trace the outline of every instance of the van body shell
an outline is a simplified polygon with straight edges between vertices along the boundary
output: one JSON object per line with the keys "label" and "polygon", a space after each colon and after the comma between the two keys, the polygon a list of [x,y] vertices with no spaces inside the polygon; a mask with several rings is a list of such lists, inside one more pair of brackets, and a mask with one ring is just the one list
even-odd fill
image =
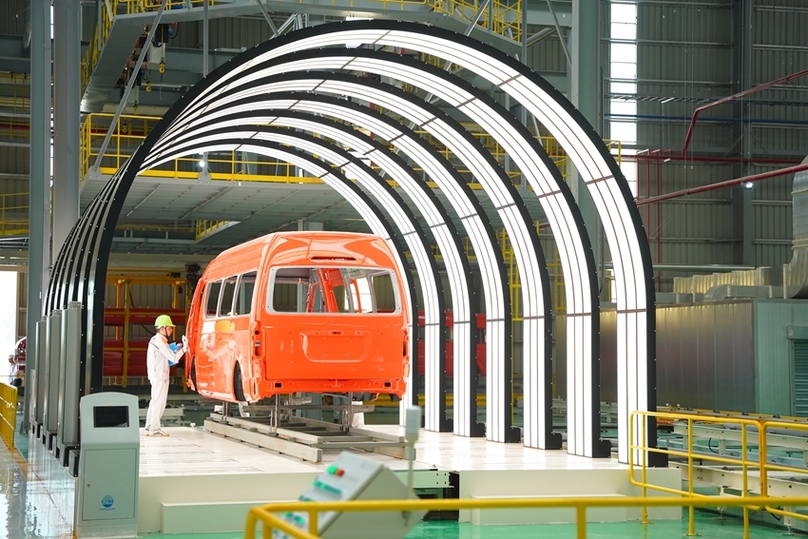
{"label": "van body shell", "polygon": [[[223,252],[208,265],[195,288],[186,330],[189,343],[189,385],[202,395],[233,402],[256,402],[271,395],[299,392],[326,393],[368,392],[403,395],[409,370],[409,310],[401,276],[392,252],[384,239],[374,235],[310,231],[274,233],[231,248]],[[344,311],[345,304],[370,304],[369,295],[379,302],[376,294],[365,289],[361,300],[357,292],[351,300],[344,297],[358,286],[345,275],[378,273],[388,285],[387,308],[366,312]],[[299,297],[295,312],[279,312],[273,303],[283,281],[296,290],[309,289],[308,297]],[[313,273],[321,278],[319,286],[308,284],[303,277],[296,281],[282,276]],[[314,312],[315,297],[327,312]],[[337,283],[329,296],[330,283]]]}

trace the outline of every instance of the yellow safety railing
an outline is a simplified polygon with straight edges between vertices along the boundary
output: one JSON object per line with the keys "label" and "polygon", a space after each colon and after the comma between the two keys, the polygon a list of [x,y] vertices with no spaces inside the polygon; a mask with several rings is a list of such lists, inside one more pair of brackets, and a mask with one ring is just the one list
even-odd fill
{"label": "yellow safety railing", "polygon": [[0,407],[3,407],[0,411],[1,420],[0,427],[0,435],[11,452],[14,448],[14,437],[16,426],[17,396],[18,388],[4,383],[0,383]]}
{"label": "yellow safety railing", "polygon": [[[93,38],[89,43],[81,63],[81,77],[82,89],[88,85],[90,76],[97,66],[101,53],[109,36],[116,15],[124,15],[149,12],[158,10],[161,4],[161,0],[109,0],[101,4],[100,22],[96,27]],[[186,8],[189,3],[195,7],[201,6],[205,0],[167,0],[165,10]],[[210,7],[215,4],[215,0],[209,0]]]}
{"label": "yellow safety railing", "polygon": [[[27,114],[30,110],[30,75],[26,73],[16,73],[0,72],[0,83],[4,88],[4,95],[0,96],[0,107],[6,111],[11,111],[19,113],[25,113],[27,117],[11,118],[11,125],[23,123],[26,128],[24,132],[27,139],[28,133],[27,129],[29,121]],[[3,124],[8,123],[9,117],[1,119]],[[8,86],[12,87],[9,92]]]}
{"label": "yellow safety railing", "polygon": [[[521,41],[522,23],[522,15],[521,0],[516,0],[509,2],[504,2],[500,0],[493,0],[483,11],[476,25],[488,28],[497,34],[508,37],[516,41]],[[475,0],[430,0],[429,5],[433,11],[452,15],[468,21],[472,21],[480,10],[482,2]]]}
{"label": "yellow safety railing", "polygon": [[[110,141],[99,168],[102,173],[110,175],[114,174],[133,153],[159,121],[160,117],[125,115],[121,115],[115,124]],[[95,163],[96,157],[109,129],[114,115],[97,113],[88,115],[81,127],[80,135],[81,139],[80,150],[80,178],[83,180],[89,170]]]}
{"label": "yellow safety railing", "polygon": [[199,220],[195,222],[195,239],[198,240],[203,237],[208,235],[229,223],[228,221]]}
{"label": "yellow safety railing", "polygon": [[[791,506],[808,506],[808,497],[792,497],[782,498],[754,496],[756,497],[738,498],[618,497],[474,499],[435,499],[386,501],[302,502],[273,503],[251,508],[247,516],[245,539],[255,539],[258,523],[262,524],[263,538],[271,537],[274,530],[278,530],[298,539],[318,539],[318,513],[330,511],[349,512],[387,511],[410,512],[427,510],[444,511],[480,509],[505,509],[574,508],[576,513],[576,539],[583,539],[587,537],[586,509],[598,507],[741,507],[746,509],[776,504]],[[308,531],[298,528],[283,519],[283,512],[304,512],[308,514]]]}
{"label": "yellow safety railing", "polygon": [[[89,83],[90,76],[97,66],[102,51],[107,41],[116,16],[155,11],[161,6],[161,0],[109,0],[102,4],[99,23],[96,27],[93,38],[89,43],[81,63],[81,78],[82,88],[86,88]],[[522,0],[513,0],[509,1],[493,0],[483,10],[476,24],[515,41],[520,41],[522,33]],[[469,21],[474,20],[480,10],[482,3],[478,0],[375,0],[380,9],[391,11],[403,11],[419,5],[434,12],[443,13]],[[193,7],[201,7],[206,0],[167,0],[166,10],[187,8],[189,4]],[[330,5],[348,8],[356,7],[354,0],[330,0]],[[296,4],[305,5],[310,0],[297,0]],[[215,0],[208,0],[209,7],[215,5]]]}
{"label": "yellow safety railing", "polygon": [[[743,506],[744,538],[749,538],[749,510],[764,510],[774,514],[808,521],[808,514],[780,509],[780,507],[808,507],[806,503],[790,503],[779,497],[768,497],[769,488],[768,477],[775,472],[784,472],[808,479],[808,468],[792,466],[767,461],[767,449],[781,444],[769,442],[769,431],[778,428],[778,437],[785,431],[808,433],[808,427],[803,420],[791,422],[763,417],[755,418],[732,416],[708,416],[692,413],[648,412],[635,411],[630,415],[629,438],[632,442],[629,451],[629,465],[632,483],[642,488],[643,495],[649,489],[683,496],[719,500],[718,506]],[[741,486],[737,495],[705,495],[695,491],[695,467],[697,463],[701,466],[711,463],[722,467],[733,466],[741,473]],[[647,483],[648,456],[653,453],[667,455],[669,460],[679,459],[687,468],[687,490],[672,489]],[[740,444],[737,456],[696,450],[697,427],[715,425],[725,430],[729,425],[734,429],[731,433]],[[669,424],[684,430],[683,449],[648,447],[643,441],[636,445],[633,440],[646,440],[647,425],[653,420],[658,424]],[[695,535],[695,520],[692,506],[690,506],[688,535]],[[726,503],[735,498],[745,503]],[[765,500],[761,503],[750,503],[754,500]],[[635,473],[639,467],[639,481]],[[643,513],[643,520],[647,520],[647,515]]]}
{"label": "yellow safety railing", "polygon": [[[143,319],[153,320],[158,314],[168,314],[177,322],[177,316],[182,316],[186,321],[189,307],[184,290],[188,288],[186,279],[178,275],[170,276],[175,271],[156,268],[145,270],[156,274],[151,275],[139,274],[137,269],[132,268],[124,270],[114,268],[108,272],[106,282],[109,286],[107,296],[116,298],[104,309],[108,332],[104,341],[104,352],[117,352],[121,359],[121,376],[105,376],[110,384],[125,387],[129,385],[131,359],[134,352],[145,358],[148,342],[148,338],[133,339],[131,332],[133,325],[143,325]],[[133,286],[170,287],[171,307],[135,307],[132,302],[132,290]],[[185,374],[183,370],[181,385],[185,388]],[[169,291],[163,288],[161,292],[164,296]],[[114,285],[114,294],[109,293]],[[122,271],[127,274],[121,276]]]}
{"label": "yellow safety railing", "polygon": [[9,193],[0,195],[0,236],[23,235],[28,234],[29,193]]}
{"label": "yellow safety railing", "polygon": [[622,142],[618,140],[608,139],[604,139],[604,143],[605,143],[609,152],[614,158],[619,167],[622,163]]}
{"label": "yellow safety railing", "polygon": [[[0,139],[11,141],[29,142],[30,138],[30,118],[26,116],[8,116],[0,118]],[[0,96],[0,108],[6,109],[3,98]],[[26,114],[29,109],[25,109]]]}
{"label": "yellow safety railing", "polygon": [[[494,0],[484,8],[476,25],[488,28],[496,34],[518,41],[522,40],[522,0],[516,0],[512,2],[503,2],[499,0]],[[447,1],[433,0],[431,4],[435,11],[457,16],[466,21],[473,20],[483,3],[475,0],[470,1],[464,0],[451,0]]]}
{"label": "yellow safety railing", "polygon": [[[100,58],[100,53],[106,43],[114,18],[118,11],[118,6],[122,3],[117,0],[111,0],[102,5],[99,24],[96,25],[95,31],[92,40],[89,42],[83,58],[81,62],[81,85],[82,89],[86,88],[89,83],[90,75],[95,69]],[[102,9],[104,5],[109,9]]]}
{"label": "yellow safety railing", "polygon": [[[295,176],[294,167],[286,163],[264,159],[252,154],[240,152],[210,153],[206,164],[213,179],[235,181],[254,181],[288,183],[321,183],[319,179]],[[133,115],[122,115],[117,121],[108,147],[100,166],[101,174],[112,175],[138,147],[158,121],[159,117]],[[95,113],[87,116],[81,130],[82,143],[80,151],[81,177],[84,178],[95,161],[99,149],[114,116],[106,113]],[[144,173],[143,176],[168,177],[178,179],[197,179],[199,175],[201,156],[181,158]],[[536,136],[537,140],[543,147],[565,179],[569,176],[568,155],[552,136]],[[508,155],[502,146],[488,133],[467,125],[470,131],[503,167]],[[419,131],[422,136],[450,161],[455,161],[451,152],[428,133]],[[621,149],[619,141],[603,140],[613,155],[620,163]],[[521,172],[512,170],[507,173],[515,184],[521,183]],[[470,175],[470,171],[461,166],[456,170]],[[481,188],[475,180],[468,184],[473,188]]]}
{"label": "yellow safety railing", "polygon": [[[203,167],[207,168],[211,179],[229,181],[253,181],[287,183],[323,183],[317,178],[297,176],[295,167],[289,163],[273,160],[245,152],[225,152],[207,154],[207,160],[201,155],[180,158],[139,174],[145,177],[157,177],[179,179],[198,179]],[[114,127],[110,142],[99,167],[99,173],[112,176],[136,150],[160,118],[148,116],[121,115]],[[88,115],[81,128],[81,140],[80,157],[81,175],[82,181],[95,163],[99,150],[114,117],[112,114],[98,113]]]}

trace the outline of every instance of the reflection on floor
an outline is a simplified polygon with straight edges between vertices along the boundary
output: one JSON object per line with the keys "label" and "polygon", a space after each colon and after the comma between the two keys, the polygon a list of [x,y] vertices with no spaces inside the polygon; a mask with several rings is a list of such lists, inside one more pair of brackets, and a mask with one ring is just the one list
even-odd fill
{"label": "reflection on floor", "polygon": [[6,518],[0,521],[0,537],[11,539],[68,539],[72,537],[72,520],[75,480],[44,449],[43,445],[37,444],[42,448],[33,447],[26,461],[18,450],[12,455],[4,444],[0,443],[0,514],[7,514]]}

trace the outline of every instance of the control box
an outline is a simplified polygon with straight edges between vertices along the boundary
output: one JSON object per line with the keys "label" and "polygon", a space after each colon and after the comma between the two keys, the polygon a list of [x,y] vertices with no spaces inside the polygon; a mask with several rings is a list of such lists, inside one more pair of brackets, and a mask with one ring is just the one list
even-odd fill
{"label": "control box", "polygon": [[74,521],[74,533],[78,538],[93,537],[135,537],[137,533],[137,508],[139,465],[139,429],[138,400],[136,396],[121,393],[104,392],[84,396],[80,401],[80,428],[81,438]]}
{"label": "control box", "polygon": [[[380,463],[352,453],[343,452],[313,483],[299,499],[302,502],[310,501],[401,500],[408,499],[407,488],[392,471]],[[392,511],[373,511],[369,512],[326,512],[318,514],[318,535],[324,539],[402,539],[427,511],[412,512]],[[305,530],[309,530],[308,512],[287,512],[282,516],[286,521]],[[273,539],[289,539],[288,534],[274,529]]]}

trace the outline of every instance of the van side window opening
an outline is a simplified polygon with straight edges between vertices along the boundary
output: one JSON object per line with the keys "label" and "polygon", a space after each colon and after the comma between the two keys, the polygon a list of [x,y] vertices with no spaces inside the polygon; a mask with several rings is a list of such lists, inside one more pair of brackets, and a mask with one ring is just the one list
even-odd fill
{"label": "van side window opening", "polygon": [[303,313],[346,313],[355,314],[394,313],[399,312],[400,306],[395,285],[395,279],[391,271],[384,269],[321,267],[308,267],[306,268],[279,268],[272,270],[268,290],[267,311],[272,312]]}
{"label": "van side window opening", "polygon": [[213,318],[217,316],[221,285],[221,281],[208,282],[206,289],[206,305],[205,314],[206,318]]}
{"label": "van side window opening", "polygon": [[220,305],[219,314],[220,317],[231,316],[235,315],[234,308],[234,301],[236,289],[237,276],[225,278],[221,294],[222,297]]}
{"label": "van side window opening", "polygon": [[234,305],[234,315],[243,315],[251,313],[251,309],[257,274],[257,272],[253,271],[242,275],[239,277]]}

